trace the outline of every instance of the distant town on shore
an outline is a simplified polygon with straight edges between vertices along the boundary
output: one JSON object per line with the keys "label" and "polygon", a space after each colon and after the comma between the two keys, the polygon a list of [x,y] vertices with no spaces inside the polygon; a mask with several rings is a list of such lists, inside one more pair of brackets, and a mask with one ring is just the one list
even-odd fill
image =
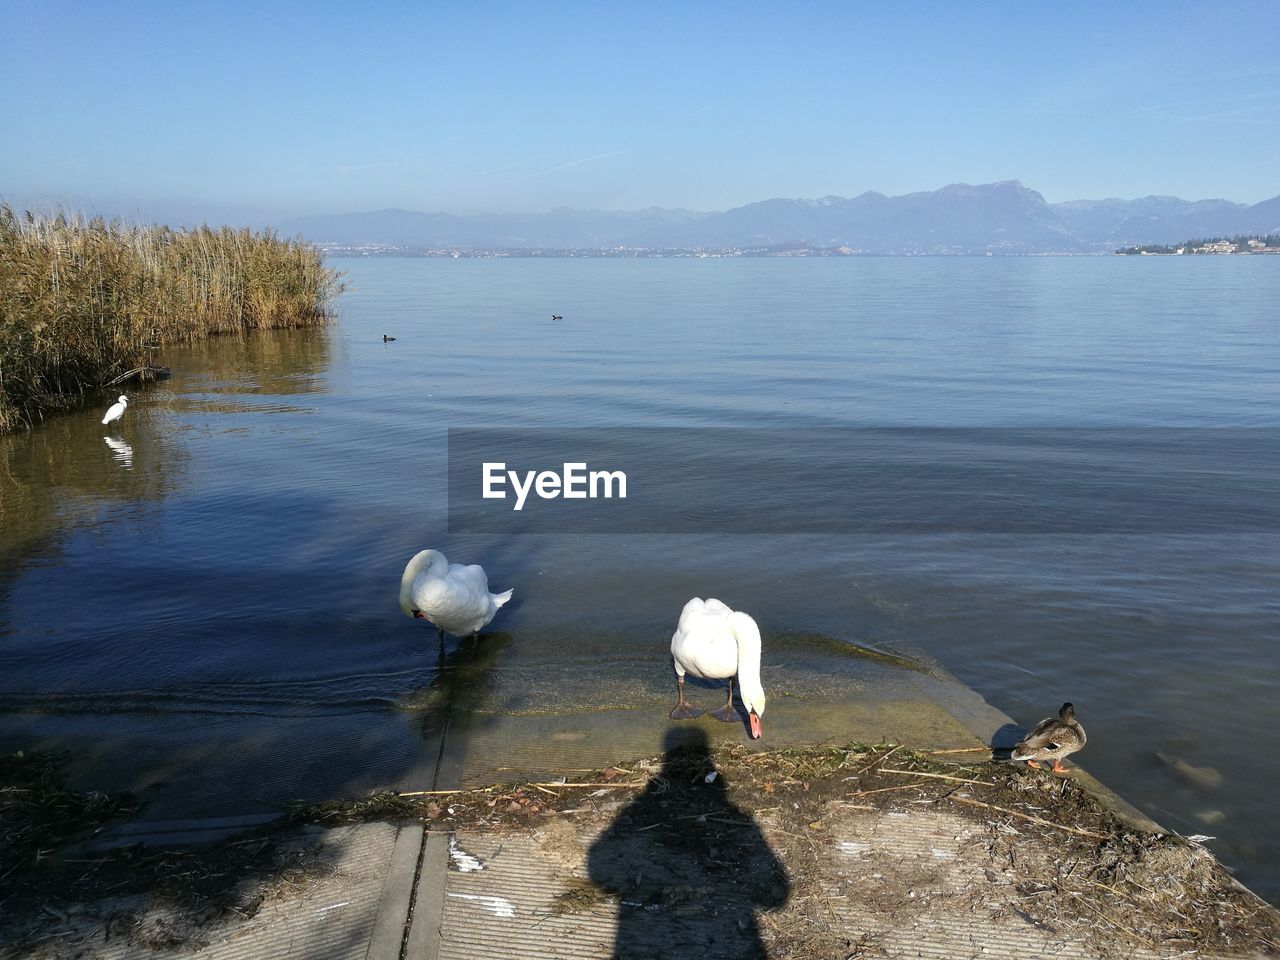
{"label": "distant town on shore", "polygon": [[[798,244],[773,247],[741,247],[718,249],[609,248],[555,249],[530,248],[488,249],[421,248],[379,244],[347,245],[321,242],[315,245],[329,256],[348,257],[381,257],[553,259],[557,258],[600,259],[643,259],[680,258],[701,259],[767,257],[775,258],[881,256],[942,256],[948,253],[917,251],[894,254],[857,250],[846,247],[826,248]],[[1140,245],[1114,250],[1115,255],[1167,256],[1172,255],[1221,255],[1280,254],[1280,237],[1270,236],[1259,238],[1219,238],[1191,241],[1178,245]],[[1028,252],[1020,254],[1002,254],[1029,256],[1078,256],[1091,254],[1056,252]],[[963,255],[952,251],[950,255]]]}
{"label": "distant town on shore", "polygon": [[1206,255],[1280,254],[1280,235],[1267,235],[1259,237],[1240,236],[1229,238],[1214,238],[1191,240],[1179,245],[1164,245],[1156,244],[1138,245],[1116,250],[1117,255]]}

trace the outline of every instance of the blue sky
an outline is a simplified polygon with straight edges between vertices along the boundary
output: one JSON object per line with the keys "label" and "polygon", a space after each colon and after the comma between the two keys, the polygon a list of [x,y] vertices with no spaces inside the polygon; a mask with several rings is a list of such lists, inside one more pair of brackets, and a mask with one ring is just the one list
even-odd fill
{"label": "blue sky", "polygon": [[1159,194],[1256,202],[1280,193],[1280,3],[799,3],[382,3],[128,3],[0,0],[0,196],[13,201],[53,197],[141,211],[183,208],[281,215],[397,207],[459,213],[662,207],[720,210],[761,199],[932,190],[949,183],[1019,179],[1051,200]]}

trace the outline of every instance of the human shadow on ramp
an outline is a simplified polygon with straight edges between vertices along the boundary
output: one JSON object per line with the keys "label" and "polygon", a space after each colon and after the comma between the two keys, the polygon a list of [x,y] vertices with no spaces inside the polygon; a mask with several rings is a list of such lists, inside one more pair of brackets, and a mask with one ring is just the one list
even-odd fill
{"label": "human shadow on ramp", "polygon": [[791,885],[784,869],[752,817],[728,800],[726,779],[715,770],[705,732],[695,727],[670,728],[664,739],[663,767],[593,844],[587,857],[590,880],[618,899],[618,922],[613,957],[620,960],[661,957],[665,960],[767,957],[757,924],[756,910],[780,908],[788,899]]}

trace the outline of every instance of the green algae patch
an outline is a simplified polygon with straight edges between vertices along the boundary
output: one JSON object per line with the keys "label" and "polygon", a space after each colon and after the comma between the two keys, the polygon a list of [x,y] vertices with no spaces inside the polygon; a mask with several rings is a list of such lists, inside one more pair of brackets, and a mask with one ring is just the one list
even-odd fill
{"label": "green algae patch", "polygon": [[798,651],[832,657],[866,661],[892,668],[927,674],[927,667],[915,660],[906,656],[823,634],[811,633],[796,634],[791,633],[774,635],[769,638],[769,654],[773,655],[779,652]]}

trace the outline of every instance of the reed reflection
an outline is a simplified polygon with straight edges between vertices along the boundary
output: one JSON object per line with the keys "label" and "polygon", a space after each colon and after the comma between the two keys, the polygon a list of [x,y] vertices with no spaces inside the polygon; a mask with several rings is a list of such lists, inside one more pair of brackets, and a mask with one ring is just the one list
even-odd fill
{"label": "reed reflection", "polygon": [[[53,415],[29,430],[0,437],[0,592],[20,571],[28,557],[47,556],[68,533],[98,523],[107,507],[125,507],[134,520],[146,520],[166,497],[185,485],[191,455],[183,438],[186,425],[173,415],[196,409],[207,412],[283,409],[267,398],[313,394],[327,389],[325,375],[332,361],[329,335],[324,329],[260,331],[168,348],[163,360],[174,367],[175,377],[144,388],[115,387],[76,409]],[[107,404],[123,391],[131,400],[125,415],[105,428],[99,423]],[[253,395],[263,400],[246,404],[233,395]]]}
{"label": "reed reflection", "polygon": [[257,331],[243,336],[211,338],[188,346],[172,355],[175,368],[197,370],[202,380],[219,393],[288,396],[322,393],[328,389],[327,374],[332,363],[332,347],[329,331],[323,328]]}
{"label": "reed reflection", "polygon": [[183,443],[164,418],[148,408],[149,394],[139,392],[134,406],[110,436],[104,436],[99,405],[54,417],[30,430],[0,437],[0,556],[6,560],[4,571],[12,573],[20,556],[42,551],[69,531],[94,523],[108,505],[128,505],[144,514],[184,483],[189,457]]}

